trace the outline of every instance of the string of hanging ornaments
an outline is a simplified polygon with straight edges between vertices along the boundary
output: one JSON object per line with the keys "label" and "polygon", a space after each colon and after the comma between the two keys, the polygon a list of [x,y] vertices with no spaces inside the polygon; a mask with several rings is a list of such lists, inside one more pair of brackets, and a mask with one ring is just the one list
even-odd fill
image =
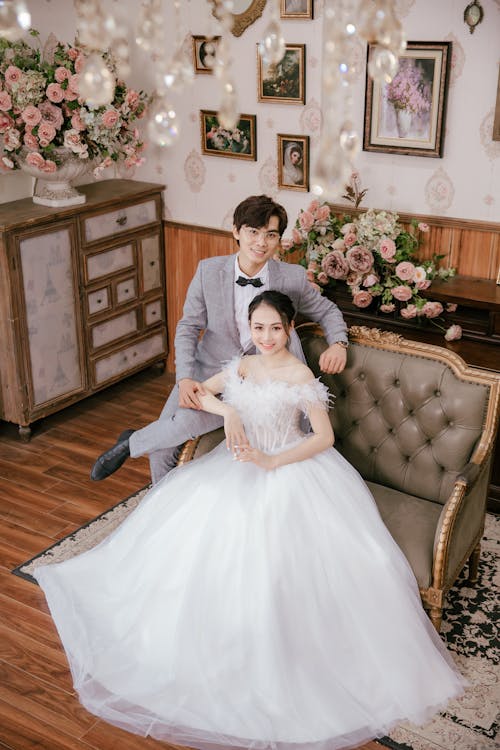
{"label": "string of hanging ornaments", "polygon": [[[405,34],[395,12],[395,0],[323,0],[322,79],[322,131],[313,170],[311,191],[324,200],[332,200],[340,194],[349,178],[361,144],[361,138],[353,123],[353,104],[352,87],[359,74],[358,39],[370,43],[369,75],[380,84],[389,83],[397,73],[399,56],[406,48]],[[166,148],[175,144],[180,134],[179,120],[173,99],[192,83],[194,76],[192,61],[183,34],[180,0],[169,0],[166,8],[163,0],[141,0],[135,31],[135,43],[153,58],[155,69],[155,90],[149,111],[148,134],[153,145]],[[97,107],[109,104],[113,99],[117,80],[130,74],[130,53],[128,23],[102,8],[100,0],[73,0],[76,12],[78,40],[88,52],[80,77],[80,94],[88,105]],[[240,118],[237,91],[232,72],[234,68],[232,53],[233,0],[207,0],[207,15],[211,19],[213,10],[221,31],[219,44],[211,43],[216,32],[207,36],[205,67],[212,67],[221,87],[218,119],[223,128],[234,129]],[[258,47],[265,71],[279,64],[284,56],[286,45],[280,22],[280,0],[268,0],[269,21]],[[30,27],[31,19],[25,0],[0,0],[0,37],[13,41],[22,37]],[[175,40],[171,55],[166,48],[165,12],[173,7]]]}

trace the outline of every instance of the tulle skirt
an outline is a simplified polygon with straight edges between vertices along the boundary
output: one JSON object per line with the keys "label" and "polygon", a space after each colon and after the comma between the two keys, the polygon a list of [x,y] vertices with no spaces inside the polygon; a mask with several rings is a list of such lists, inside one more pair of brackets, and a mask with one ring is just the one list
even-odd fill
{"label": "tulle skirt", "polygon": [[75,688],[83,705],[94,714],[131,732],[206,750],[229,747],[262,750],[334,750],[351,747],[385,733],[400,720],[422,723],[462,691],[464,683],[422,608],[416,582],[407,561],[382,523],[373,499],[358,474],[333,447],[308,460],[267,472],[250,464],[235,463],[222,445],[210,454],[170,473],[109,538],[92,550],[65,562],[36,568],[35,575],[45,593],[71,667]]}

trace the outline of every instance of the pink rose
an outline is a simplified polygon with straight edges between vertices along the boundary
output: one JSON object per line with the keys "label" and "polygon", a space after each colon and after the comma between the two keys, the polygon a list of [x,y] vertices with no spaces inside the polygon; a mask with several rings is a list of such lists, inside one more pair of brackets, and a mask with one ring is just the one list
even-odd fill
{"label": "pink rose", "polygon": [[22,71],[18,67],[9,65],[5,72],[5,80],[7,85],[11,86],[16,83],[20,81],[23,75]]}
{"label": "pink rose", "polygon": [[54,74],[56,82],[60,84],[67,80],[71,77],[71,72],[65,67],[61,66],[56,68]]}
{"label": "pink rose", "polygon": [[119,119],[119,113],[114,109],[108,109],[103,113],[102,118],[102,123],[104,127],[108,128],[112,128],[118,123]]}
{"label": "pink rose", "polygon": [[345,280],[347,285],[352,287],[356,287],[360,285],[362,281],[363,276],[356,272],[351,270],[347,275]]}
{"label": "pink rose", "polygon": [[329,218],[331,213],[328,205],[323,205],[318,209],[317,214],[317,220],[320,221],[325,221]]}
{"label": "pink rose", "polygon": [[307,232],[311,229],[314,223],[314,217],[310,212],[306,211],[302,211],[299,217],[299,223],[302,229]]}
{"label": "pink rose", "polygon": [[317,279],[316,279],[319,284],[326,285],[328,282],[328,278],[327,274],[323,271],[322,271],[317,275]]}
{"label": "pink rose", "polygon": [[[372,253],[364,247],[356,245],[351,248],[347,251],[345,256],[348,262],[350,269],[362,273],[368,273],[373,269],[374,259]],[[347,235],[344,241],[347,243]]]}
{"label": "pink rose", "polygon": [[395,269],[395,272],[399,279],[405,281],[409,281],[413,279],[415,270],[415,267],[413,263],[407,261],[403,261],[398,264]]}
{"label": "pink rose", "polygon": [[416,267],[414,272],[413,279],[414,282],[420,282],[425,281],[427,277],[425,268],[421,266],[417,266],[419,267]]}
{"label": "pink rose", "polygon": [[439,316],[443,311],[443,307],[441,303],[436,301],[427,301],[422,308],[422,313],[425,317],[430,318],[434,318]]}
{"label": "pink rose", "polygon": [[13,170],[15,166],[14,162],[8,157],[4,155],[1,159],[0,163],[0,167],[9,170]]}
{"label": "pink rose", "polygon": [[353,296],[353,302],[357,307],[362,308],[368,307],[371,303],[373,299],[372,295],[368,292],[363,290],[356,292]]}
{"label": "pink rose", "polygon": [[415,318],[417,315],[418,311],[416,305],[412,304],[400,310],[400,314],[403,318],[408,319]]}
{"label": "pink rose", "polygon": [[308,270],[315,271],[317,271],[319,267],[318,262],[316,261],[310,261],[308,264]]}
{"label": "pink rose", "polygon": [[355,244],[356,240],[357,242],[357,237],[355,233],[347,233],[344,237],[344,243],[346,247],[350,247]]}
{"label": "pink rose", "polygon": [[391,289],[392,296],[399,301],[407,301],[412,298],[412,293],[411,289],[407,286],[403,285],[399,285]]}
{"label": "pink rose", "polygon": [[452,313],[456,311],[457,307],[457,304],[453,303],[447,303],[446,306],[446,312]]}
{"label": "pink rose", "polygon": [[83,54],[79,54],[75,60],[74,63],[75,70],[77,74],[80,73],[83,68],[85,64],[86,60],[85,56]]}
{"label": "pink rose", "polygon": [[64,94],[66,102],[67,101],[73,101],[77,100],[79,96],[78,92],[75,91],[69,87],[65,90]]}
{"label": "pink rose", "polygon": [[387,304],[381,304],[379,308],[380,311],[384,313],[390,313],[394,311],[395,310],[395,306],[392,302]]}
{"label": "pink rose", "polygon": [[42,117],[40,110],[36,107],[32,105],[28,105],[21,114],[21,118],[29,127],[33,127],[37,125],[41,121]]}
{"label": "pink rose", "polygon": [[429,288],[431,284],[431,280],[427,279],[427,280],[415,283],[415,287],[419,290],[425,290]]}
{"label": "pink rose", "polygon": [[281,248],[284,250],[289,250],[292,248],[294,244],[292,239],[290,238],[283,238],[281,241]]}
{"label": "pink rose", "polygon": [[79,55],[79,51],[75,48],[69,47],[67,53],[70,60],[75,61]]}
{"label": "pink rose", "polygon": [[448,341],[459,340],[462,336],[462,329],[459,325],[455,324],[449,327],[445,333],[444,338]]}
{"label": "pink rose", "polygon": [[42,102],[38,108],[42,115],[42,120],[51,124],[58,130],[62,127],[64,120],[63,114],[60,108],[54,105],[49,102]]}
{"label": "pink rose", "polygon": [[37,150],[38,148],[38,141],[36,137],[30,133],[25,133],[23,140],[24,144],[31,150]]}
{"label": "pink rose", "polygon": [[364,279],[363,284],[363,286],[367,288],[368,288],[378,283],[379,279],[375,274],[370,274]]}
{"label": "pink rose", "polygon": [[341,229],[341,233],[344,235],[351,234],[356,234],[356,225],[353,223],[347,223],[343,225]]}
{"label": "pink rose", "polygon": [[339,279],[345,279],[349,271],[349,266],[346,259],[342,253],[337,250],[333,250],[324,257],[321,264],[322,269],[330,278]]}
{"label": "pink rose", "polygon": [[136,110],[140,102],[139,94],[135,91],[131,89],[127,93],[125,99],[126,104],[132,111]]}
{"label": "pink rose", "polygon": [[79,91],[79,84],[80,76],[77,74],[72,74],[68,81],[68,88],[73,92],[78,93]]}
{"label": "pink rose", "polygon": [[393,259],[396,253],[396,246],[393,240],[389,238],[385,238],[380,241],[379,252],[383,259],[390,261]]}
{"label": "pink rose", "polygon": [[56,103],[61,102],[64,98],[64,91],[58,83],[52,83],[48,85],[46,91],[47,97],[51,102]]}
{"label": "pink rose", "polygon": [[429,232],[429,226],[427,223],[421,222],[419,224],[418,222],[417,228],[422,232]]}
{"label": "pink rose", "polygon": [[309,206],[307,210],[309,212],[313,214],[315,214],[318,209],[320,205],[319,201],[315,200],[313,200]]}
{"label": "pink rose", "polygon": [[294,227],[292,230],[292,238],[295,245],[301,245],[303,240],[301,235],[297,228]]}
{"label": "pink rose", "polygon": [[19,131],[12,127],[6,130],[3,137],[3,149],[9,151],[13,151],[17,149],[21,144]]}
{"label": "pink rose", "polygon": [[41,154],[37,152],[30,152],[26,157],[26,163],[29,165],[38,169],[43,169],[45,161]]}
{"label": "pink rose", "polygon": [[52,124],[46,122],[42,122],[38,129],[38,138],[42,147],[48,146],[51,141],[55,138],[56,134],[56,130]]}
{"label": "pink rose", "polygon": [[314,271],[310,270],[307,270],[306,273],[307,278],[309,282],[311,282],[315,281],[315,275]]}
{"label": "pink rose", "polygon": [[12,127],[13,123],[13,122],[12,118],[8,115],[2,112],[0,112],[0,133],[4,133],[8,128]]}
{"label": "pink rose", "polygon": [[344,251],[345,249],[345,244],[343,239],[341,238],[337,238],[332,244],[333,249]]}
{"label": "pink rose", "polygon": [[84,131],[86,128],[86,126],[81,117],[79,113],[76,112],[72,115],[71,120],[71,127],[76,130],[80,131]]}
{"label": "pink rose", "polygon": [[42,168],[42,170],[46,173],[53,173],[57,171],[57,166],[54,161],[50,160],[46,160]]}
{"label": "pink rose", "polygon": [[12,108],[12,101],[10,96],[7,91],[0,91],[0,110],[5,112]]}

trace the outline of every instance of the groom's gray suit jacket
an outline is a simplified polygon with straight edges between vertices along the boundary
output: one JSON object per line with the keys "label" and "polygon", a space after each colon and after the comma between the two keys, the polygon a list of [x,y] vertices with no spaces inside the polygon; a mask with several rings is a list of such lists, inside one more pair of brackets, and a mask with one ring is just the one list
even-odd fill
{"label": "groom's gray suit jacket", "polygon": [[[235,279],[235,255],[207,259],[200,262],[187,293],[182,319],[178,323],[175,340],[176,381],[186,378],[202,381],[220,371],[224,363],[242,351],[235,315],[234,297]],[[321,296],[309,283],[304,269],[299,265],[269,260],[269,288],[286,293],[291,299],[297,312],[305,318],[320,323],[329,344],[339,341],[347,341],[347,329],[341,313],[335,304]],[[159,420],[134,433],[130,440],[131,456],[136,456],[172,448],[191,438],[209,431],[223,424],[221,418],[204,412],[178,407],[178,386],[173,389]],[[296,356],[303,357],[297,333],[292,331],[291,350]]]}

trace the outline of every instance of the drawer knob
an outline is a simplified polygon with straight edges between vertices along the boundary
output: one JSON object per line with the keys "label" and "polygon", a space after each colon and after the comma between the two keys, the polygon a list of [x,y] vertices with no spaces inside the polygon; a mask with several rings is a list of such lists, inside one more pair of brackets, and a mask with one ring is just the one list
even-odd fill
{"label": "drawer knob", "polygon": [[156,310],[153,310],[151,313],[152,316],[156,316],[157,313]]}
{"label": "drawer knob", "polygon": [[129,289],[128,288],[123,291],[127,294],[129,293]]}
{"label": "drawer knob", "polygon": [[116,223],[120,225],[120,226],[124,226],[127,222],[127,216],[125,215],[116,219]]}
{"label": "drawer knob", "polygon": [[97,304],[101,304],[102,303],[102,299],[100,298],[98,299],[97,300]]}
{"label": "drawer knob", "polygon": [[137,356],[137,352],[135,350],[133,353],[133,357],[136,357]]}

